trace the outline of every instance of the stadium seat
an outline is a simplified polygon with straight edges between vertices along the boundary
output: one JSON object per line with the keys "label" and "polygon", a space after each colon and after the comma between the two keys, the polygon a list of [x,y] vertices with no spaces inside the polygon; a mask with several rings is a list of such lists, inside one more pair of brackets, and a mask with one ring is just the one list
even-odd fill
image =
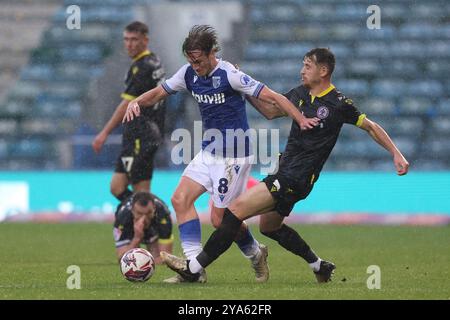
{"label": "stadium seat", "polygon": [[8,152],[10,153],[11,157],[16,158],[43,158],[47,157],[50,152],[51,155],[51,142],[35,138],[25,138],[14,142],[13,144],[10,144]]}
{"label": "stadium seat", "polygon": [[[358,36],[363,39],[372,40],[381,40],[386,41],[395,39],[397,35],[397,31],[395,27],[385,22],[382,23],[382,29],[378,29],[358,28],[359,33]],[[352,38],[355,39],[356,37]]]}
{"label": "stadium seat", "polygon": [[433,59],[430,61],[426,62],[426,71],[431,77],[436,79],[445,78],[448,73],[450,73],[450,63],[449,59]]}
{"label": "stadium seat", "polygon": [[358,96],[365,96],[368,94],[369,90],[369,85],[366,80],[350,79],[342,79],[338,81],[340,82],[335,82],[335,84],[339,90],[343,92],[346,95],[351,97]]}
{"label": "stadium seat", "polygon": [[394,99],[391,99],[383,97],[374,97],[363,100],[360,104],[359,102],[358,107],[370,117],[373,115],[381,115],[392,116],[397,113],[397,108]]}
{"label": "stadium seat", "polygon": [[448,116],[441,116],[430,120],[431,122],[431,130],[430,135],[436,136],[446,136],[450,137],[450,117]]}
{"label": "stadium seat", "polygon": [[388,57],[392,58],[392,54],[390,50],[389,44],[383,41],[362,41],[357,44],[355,49],[356,55],[360,58],[384,58]]}
{"label": "stadium seat", "polygon": [[[392,136],[391,138],[397,146],[402,152],[404,156],[408,159],[414,158],[415,157],[418,150],[418,147],[416,143],[416,139],[410,136]],[[385,150],[382,151],[386,152]]]}
{"label": "stadium seat", "polygon": [[412,16],[416,17],[418,19],[435,19],[444,18],[444,19],[449,16],[445,13],[449,11],[447,11],[439,5],[430,5],[422,3],[418,3],[413,6],[410,7]]}
{"label": "stadium seat", "polygon": [[357,3],[350,3],[342,4],[340,3],[336,5],[335,13],[336,19],[346,21],[365,19],[366,13],[367,6]]}
{"label": "stadium seat", "polygon": [[60,49],[61,58],[65,61],[75,61],[91,63],[99,62],[103,54],[101,48],[97,46],[87,45],[77,45],[79,46],[68,48],[69,47]]}
{"label": "stadium seat", "polygon": [[54,70],[53,66],[46,64],[37,64],[33,65],[28,68],[23,69],[20,75],[21,79],[24,80],[42,80],[47,81],[51,80],[54,74]]}
{"label": "stadium seat", "polygon": [[[438,26],[439,30],[439,36],[444,39],[450,39],[450,24],[445,24],[447,25],[442,25]],[[450,10],[450,7],[449,8]]]}
{"label": "stadium seat", "polygon": [[411,81],[409,84],[409,91],[411,95],[417,95],[427,97],[435,97],[440,96],[444,93],[444,89],[442,83],[439,81],[431,79],[426,79],[428,80],[419,80]]}
{"label": "stadium seat", "polygon": [[415,117],[409,116],[407,117],[397,117],[395,129],[393,131],[395,134],[407,136],[408,134],[412,138],[416,139],[421,137],[424,133],[425,127],[423,119],[420,117]]}
{"label": "stadium seat", "polygon": [[4,119],[0,118],[0,135],[5,136],[5,135],[9,135],[17,133],[18,125],[18,124],[17,120],[13,119]]}
{"label": "stadium seat", "polygon": [[427,23],[407,23],[402,25],[399,29],[398,34],[401,38],[410,39],[431,39],[439,35],[436,32],[437,26],[433,24]]}
{"label": "stadium seat", "polygon": [[418,58],[422,57],[427,54],[427,46],[421,41],[417,40],[401,40],[390,43],[389,53],[395,57],[401,57]]}
{"label": "stadium seat", "polygon": [[429,158],[423,158],[421,157],[416,159],[411,163],[412,169],[413,167],[415,171],[429,171],[448,170],[449,164],[449,162],[444,160],[435,159]]}
{"label": "stadium seat", "polygon": [[[401,98],[399,109],[400,113],[407,115],[425,115],[430,114],[431,110],[432,110],[433,102],[423,97],[419,98],[420,97],[407,97],[402,99]],[[414,93],[411,92],[413,91],[415,87],[412,83],[410,89],[411,94],[407,95],[410,96]]]}
{"label": "stadium seat", "polygon": [[301,23],[303,24],[292,24],[288,27],[290,29],[286,35],[287,40],[300,42],[309,41],[314,42],[312,41],[317,41],[318,38],[322,40],[330,38],[331,35],[328,33],[328,29],[323,25],[317,23],[316,21],[312,23],[308,24]]}
{"label": "stadium seat", "polygon": [[379,171],[390,172],[395,170],[395,167],[392,161],[392,159],[386,159],[388,158],[385,159],[372,161],[370,166],[372,170]]}
{"label": "stadium seat", "polygon": [[409,94],[407,84],[408,83],[404,80],[400,78],[398,79],[388,79],[378,80],[372,81],[372,86],[371,90],[372,94],[376,96],[392,98],[399,97],[403,95]]}
{"label": "stadium seat", "polygon": [[386,2],[388,3],[383,3],[382,8],[382,15],[384,20],[391,21],[397,21],[395,22],[401,21],[405,18],[405,14],[407,17],[409,12],[410,12],[409,7],[406,3],[394,3]]}
{"label": "stadium seat", "polygon": [[40,85],[35,82],[31,81],[19,80],[15,85],[10,92],[10,96],[9,94],[10,99],[24,100],[25,99],[31,99],[33,98],[41,92],[42,88]]}
{"label": "stadium seat", "polygon": [[426,53],[434,57],[449,58],[450,56],[450,43],[446,40],[435,40],[437,41],[432,41],[427,44],[426,49]]}
{"label": "stadium seat", "polygon": [[376,122],[380,125],[389,133],[390,133],[394,132],[397,128],[397,117],[396,117],[392,115],[382,115],[368,114],[367,116],[372,120]]}
{"label": "stadium seat", "polygon": [[398,58],[392,60],[386,64],[383,73],[390,76],[402,77],[406,80],[414,79],[418,78],[422,75],[420,71],[420,67],[419,66],[414,59],[406,57]]}
{"label": "stadium seat", "polygon": [[428,137],[424,142],[422,146],[422,154],[427,156],[427,158],[448,160],[450,156],[450,140],[448,136],[433,136]]}
{"label": "stadium seat", "polygon": [[350,62],[345,66],[346,72],[350,75],[354,76],[369,77],[375,77],[380,71],[380,65],[378,61],[374,59],[364,59],[358,58],[360,59],[355,59]]}
{"label": "stadium seat", "polygon": [[438,115],[450,115],[450,98],[446,98],[448,99],[444,99],[440,100],[440,101],[436,109]]}
{"label": "stadium seat", "polygon": [[0,139],[0,159],[6,159],[8,156],[8,145],[5,139],[1,138]]}
{"label": "stadium seat", "polygon": [[55,125],[55,122],[51,120],[41,119],[26,119],[21,124],[21,131],[24,136],[35,135],[56,135],[65,128],[60,125]]}
{"label": "stadium seat", "polygon": [[8,100],[3,107],[2,105],[0,109],[0,114],[4,117],[21,118],[28,115],[29,111],[29,105],[25,104],[27,103],[23,101],[13,100]]}
{"label": "stadium seat", "polygon": [[[336,157],[328,165],[328,163],[324,166],[324,170],[328,170],[351,171],[356,171],[367,170],[368,165],[369,166],[371,167],[371,163],[367,159],[355,158],[342,158]],[[334,156],[334,150],[333,152],[333,158]]]}

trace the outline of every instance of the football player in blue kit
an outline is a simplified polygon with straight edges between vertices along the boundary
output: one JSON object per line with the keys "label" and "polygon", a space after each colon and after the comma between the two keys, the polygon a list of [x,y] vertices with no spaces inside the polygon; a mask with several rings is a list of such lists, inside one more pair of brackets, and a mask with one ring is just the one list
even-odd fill
{"label": "football player in blue kit", "polygon": [[[123,120],[125,123],[141,115],[141,108],[150,107],[169,95],[184,90],[190,92],[198,103],[205,132],[201,150],[188,165],[184,171],[179,184],[172,197],[172,203],[176,213],[183,252],[187,259],[195,258],[202,250],[200,221],[193,202],[206,192],[210,193],[214,203],[212,214],[216,212],[223,214],[223,210],[214,210],[214,208],[225,208],[237,197],[244,192],[254,158],[249,137],[238,139],[229,132],[244,132],[249,129],[245,107],[245,97],[253,97],[278,107],[304,130],[313,128],[318,124],[319,118],[305,118],[286,97],[271,90],[265,85],[234,67],[231,63],[217,58],[216,54],[220,50],[216,32],[210,25],[197,25],[191,29],[182,46],[182,50],[188,62],[183,66],[170,78],[157,87],[143,94],[130,102]],[[242,224],[240,231],[234,239],[244,255],[251,260],[256,276],[256,282],[264,282],[268,280],[269,270],[267,263],[268,248],[257,242],[250,233],[246,225]],[[203,273],[196,282],[205,282],[207,274]],[[212,133],[208,140],[208,133]],[[184,281],[178,277],[180,283]]]}

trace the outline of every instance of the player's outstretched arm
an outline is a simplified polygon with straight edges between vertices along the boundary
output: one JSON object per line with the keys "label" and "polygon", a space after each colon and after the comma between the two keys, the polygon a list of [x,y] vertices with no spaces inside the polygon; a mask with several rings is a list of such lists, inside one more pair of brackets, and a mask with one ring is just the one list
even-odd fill
{"label": "player's outstretched arm", "polygon": [[163,88],[160,84],[159,86],[144,93],[129,103],[122,121],[122,123],[132,121],[136,117],[140,116],[140,107],[146,107],[154,105],[165,98],[169,95]]}
{"label": "player's outstretched arm", "polygon": [[311,129],[318,125],[320,119],[316,118],[306,118],[287,98],[282,95],[278,93],[273,91],[265,86],[261,91],[258,98],[271,104],[275,104],[285,113],[290,117],[296,121],[302,130]]}
{"label": "player's outstretched arm", "polygon": [[107,122],[103,128],[94,139],[92,143],[92,147],[96,153],[99,153],[105,142],[110,133],[120,124],[125,114],[129,101],[124,99],[117,107],[115,111],[108,122]]}
{"label": "player's outstretched arm", "polygon": [[375,122],[365,118],[361,124],[360,128],[368,132],[369,134],[375,141],[392,154],[395,167],[398,175],[403,175],[407,174],[409,168],[409,164],[408,162],[386,132],[380,125]]}
{"label": "player's outstretched arm", "polygon": [[119,261],[126,252],[134,248],[138,248],[139,247],[142,240],[143,239],[135,236],[131,241],[129,244],[116,248],[116,254]]}
{"label": "player's outstretched arm", "polygon": [[246,100],[259,112],[267,119],[270,120],[281,117],[286,116],[288,115],[282,111],[277,105],[269,103],[260,99],[256,98],[252,96],[246,95]]}

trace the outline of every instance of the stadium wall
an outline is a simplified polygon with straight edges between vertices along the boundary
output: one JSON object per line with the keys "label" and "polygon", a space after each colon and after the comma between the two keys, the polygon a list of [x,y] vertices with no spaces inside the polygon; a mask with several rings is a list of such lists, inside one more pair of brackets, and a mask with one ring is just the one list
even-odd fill
{"label": "stadium wall", "polygon": [[[333,172],[324,172],[308,198],[297,204],[289,219],[304,223],[360,223],[405,224],[435,224],[450,223],[450,172],[413,172],[401,178],[392,173],[380,172],[376,173],[362,172],[355,173]],[[93,220],[110,221],[118,201],[109,194],[110,171],[60,171],[58,172],[0,172],[0,220],[17,221],[30,221]],[[181,171],[156,171],[152,182],[153,192],[162,198],[170,205],[170,198],[177,185],[181,175]],[[200,213],[208,213],[208,196],[204,195],[195,203]],[[262,178],[258,174],[254,174],[254,178]],[[208,221],[207,214],[201,218]]]}

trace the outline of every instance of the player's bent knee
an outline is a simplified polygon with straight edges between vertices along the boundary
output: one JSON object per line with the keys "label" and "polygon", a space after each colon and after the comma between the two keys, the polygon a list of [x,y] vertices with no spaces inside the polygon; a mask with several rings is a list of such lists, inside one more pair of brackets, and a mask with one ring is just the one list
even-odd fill
{"label": "player's bent knee", "polygon": [[211,223],[213,226],[213,227],[217,229],[220,225],[222,221],[222,218],[220,217],[211,216]]}
{"label": "player's bent knee", "polygon": [[176,211],[183,211],[188,209],[192,204],[188,199],[187,195],[181,192],[175,192],[172,197],[171,200],[171,202],[173,206]]}
{"label": "player's bent knee", "polygon": [[181,206],[182,204],[182,199],[179,195],[175,193],[176,194],[173,194],[171,198],[171,202],[174,208],[176,209],[176,208]]}
{"label": "player's bent knee", "polygon": [[225,208],[218,208],[213,206],[210,213],[211,214],[210,217],[211,223],[213,226],[213,227],[217,229],[220,225],[222,221],[224,213]]}

